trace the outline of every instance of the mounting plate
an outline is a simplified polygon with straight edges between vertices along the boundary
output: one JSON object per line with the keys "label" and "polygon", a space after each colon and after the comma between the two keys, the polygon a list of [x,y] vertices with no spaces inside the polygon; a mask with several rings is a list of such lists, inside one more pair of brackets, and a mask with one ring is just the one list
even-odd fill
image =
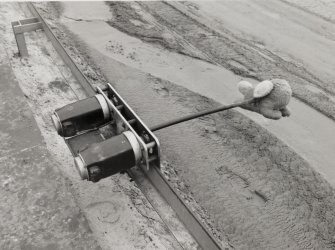
{"label": "mounting plate", "polygon": [[113,119],[114,123],[113,123],[116,128],[116,133],[119,134],[127,130],[131,130],[134,134],[136,138],[141,146],[142,158],[142,163],[148,171],[151,164],[160,167],[160,144],[157,138],[138,116],[122,98],[112,86],[108,83],[104,92],[101,88],[97,87],[97,92],[101,94],[106,100],[110,108],[111,115]]}

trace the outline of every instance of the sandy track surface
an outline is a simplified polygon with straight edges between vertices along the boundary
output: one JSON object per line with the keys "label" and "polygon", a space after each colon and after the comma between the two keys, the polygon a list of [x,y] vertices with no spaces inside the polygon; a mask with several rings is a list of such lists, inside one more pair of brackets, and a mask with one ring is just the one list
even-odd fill
{"label": "sandy track surface", "polygon": [[[256,39],[250,41],[250,37],[239,37],[231,30],[221,25],[219,20],[209,20],[206,15],[196,3],[168,3],[157,2],[148,4],[143,2],[139,6],[133,3],[131,8],[118,4],[113,8],[114,16],[117,16],[117,21],[110,22],[111,25],[129,34],[134,35],[145,41],[161,45],[177,52],[200,58],[225,67],[242,76],[261,80],[276,76],[290,80],[296,97],[310,104],[330,117],[334,118],[334,102],[329,103],[335,90],[332,82],[322,81],[320,76],[314,75],[299,63],[294,63],[289,56],[281,57],[279,53],[273,53],[264,41]],[[239,12],[235,9],[237,15],[230,19],[239,23],[244,19],[247,13],[254,13],[254,10],[249,7],[252,11]],[[235,5],[240,5],[247,10],[248,6],[245,1],[238,1]],[[232,5],[231,10],[235,7],[232,1],[227,1],[227,6]],[[139,20],[143,25],[134,24],[131,20]],[[257,7],[259,12],[269,11],[265,8]],[[267,24],[269,16],[263,16]],[[283,30],[283,38],[287,31]],[[307,56],[312,51],[306,51]],[[270,31],[275,27],[269,27]],[[328,44],[332,44],[332,42],[328,40]],[[253,6],[257,6],[256,2]]]}
{"label": "sandy track surface", "polygon": [[[283,76],[292,82],[297,97],[314,106],[332,118],[333,114],[331,102],[332,86],[293,61],[288,62],[267,48],[264,43],[253,47],[249,40],[214,25],[210,29],[206,24],[210,21],[196,11],[202,6],[194,4],[178,5],[183,10],[177,10],[175,5],[160,3],[112,3],[108,7],[101,2],[68,9],[64,6],[40,3],[42,14],[49,19],[51,26],[85,73],[95,84],[110,81],[149,125],[158,123],[177,116],[214,106],[236,96],[235,82],[242,77],[258,80]],[[268,132],[272,124],[255,122],[239,112],[230,111],[176,126],[157,133],[163,148],[163,169],[172,183],[182,192],[184,197],[208,224],[225,245],[227,241],[237,249],[335,249],[335,215],[335,196],[333,187],[303,158],[279,139]],[[77,181],[70,156],[63,153],[68,151],[51,128],[49,116],[53,109],[76,99],[70,90],[73,86],[67,72],[57,62],[51,63],[46,58],[54,58],[42,35],[38,33],[38,41],[33,33],[28,39],[32,56],[28,61],[11,58],[14,69],[23,90],[30,97],[29,102],[50,150],[54,152],[54,156],[64,167],[63,171],[74,185],[75,194],[89,221],[94,233],[102,247],[107,249],[118,240],[128,241],[128,245],[117,245],[118,249],[138,249],[145,248],[174,249],[174,242],[149,204],[125,176],[117,176],[92,185]],[[207,89],[196,85],[210,77],[231,82],[233,86],[224,85],[231,94],[212,96],[213,90],[206,93],[212,100],[198,94]],[[108,36],[92,39],[84,34],[96,31],[90,28],[109,29],[117,34],[111,39],[105,40]],[[5,25],[1,27],[6,33],[4,39],[6,48],[11,51],[16,47]],[[135,46],[139,51],[133,50],[131,37],[136,38]],[[9,19],[11,12],[7,8],[3,16]],[[194,84],[190,84],[190,75],[194,74]],[[218,84],[207,88],[219,88]],[[189,16],[184,14],[187,9]]]}
{"label": "sandy track surface", "polygon": [[[335,228],[334,215],[335,196],[333,187],[298,154],[259,125],[238,112],[231,111],[177,126],[157,133],[162,143],[165,170],[174,169],[186,185],[178,187],[182,191],[192,193],[198,202],[208,213],[208,218],[219,232],[221,238],[226,238],[238,249],[333,249]],[[214,31],[169,4],[152,3],[110,3],[111,14],[107,13],[99,2],[97,14],[103,9],[103,15],[88,17],[65,7],[61,21],[67,33],[59,37],[67,44],[68,48],[76,47],[96,71],[86,73],[96,83],[107,80],[112,82],[124,97],[148,124],[154,124],[184,113],[189,113],[216,105],[217,102],[199,95],[183,87],[184,75],[172,67],[169,74],[157,76],[156,62],[152,53],[161,53],[163,57],[169,55],[171,61],[158,61],[162,69],[174,62],[178,65],[183,59],[185,68],[196,59],[201,59],[198,65],[200,71],[210,70],[217,77],[236,79],[226,68],[241,76],[260,80],[264,78],[283,76],[291,81],[297,97],[313,105],[330,117],[333,117],[331,100],[323,97],[331,96],[332,86],[326,82],[322,82],[305,68],[284,60],[263,46],[251,46],[250,42],[227,31]],[[132,40],[124,38],[120,43],[95,36],[93,42],[85,34],[95,31],[91,27],[104,29],[108,19],[110,25],[127,34],[141,39],[143,43],[138,49],[146,51],[149,55],[147,59],[137,55],[145,55],[130,50]],[[187,8],[198,8],[195,4],[190,4]],[[91,12],[94,5],[90,5]]]}

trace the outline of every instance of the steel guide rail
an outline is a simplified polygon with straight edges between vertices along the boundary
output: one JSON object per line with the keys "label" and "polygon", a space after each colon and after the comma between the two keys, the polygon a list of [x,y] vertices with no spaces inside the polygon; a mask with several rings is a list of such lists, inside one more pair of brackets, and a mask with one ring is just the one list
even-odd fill
{"label": "steel guide rail", "polygon": [[[176,213],[178,215],[179,219],[185,226],[200,246],[206,250],[217,250],[222,249],[219,242],[214,237],[212,234],[197,217],[188,206],[183,201],[176,190],[171,186],[160,170],[160,166],[155,165],[148,169],[145,165],[141,165],[141,170],[150,181],[154,187]],[[66,51],[32,3],[28,1],[27,5],[33,16],[39,19],[42,24],[44,31],[58,53],[65,63],[70,69],[76,79],[85,91],[87,97],[97,94],[96,89],[92,86],[90,82],[81,71]],[[67,139],[66,142],[73,155],[76,155],[79,149],[87,145],[104,140],[104,138],[98,129],[82,136],[78,136],[71,139]],[[136,177],[137,176],[135,168],[127,170],[130,175],[141,189],[143,183],[139,182]],[[125,103],[123,99],[116,93],[118,98],[120,99]],[[103,91],[98,89],[99,93],[103,94]],[[152,138],[157,138],[152,134],[151,134]],[[127,104],[125,108],[130,108]],[[142,193],[146,195],[146,191]],[[150,202],[150,198],[147,198]]]}

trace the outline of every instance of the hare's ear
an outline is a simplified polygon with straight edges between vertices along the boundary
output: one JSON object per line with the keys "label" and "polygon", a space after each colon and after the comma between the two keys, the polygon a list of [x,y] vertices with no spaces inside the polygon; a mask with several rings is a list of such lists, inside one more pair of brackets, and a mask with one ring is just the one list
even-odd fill
{"label": "hare's ear", "polygon": [[256,98],[260,98],[264,97],[270,93],[274,87],[274,85],[271,81],[267,80],[265,80],[256,85],[253,93],[253,97]]}
{"label": "hare's ear", "polygon": [[245,97],[249,97],[252,98],[253,96],[254,90],[253,86],[250,82],[246,81],[240,81],[238,84],[238,88],[241,94],[242,93]]}

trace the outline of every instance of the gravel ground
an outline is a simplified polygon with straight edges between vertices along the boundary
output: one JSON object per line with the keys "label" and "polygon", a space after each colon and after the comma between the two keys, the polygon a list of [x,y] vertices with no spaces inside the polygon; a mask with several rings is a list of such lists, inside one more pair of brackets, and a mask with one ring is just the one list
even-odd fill
{"label": "gravel ground", "polygon": [[[226,239],[237,249],[334,249],[335,245],[334,234],[335,230],[334,211],[335,200],[334,189],[305,161],[285,144],[235,110],[180,125],[157,133],[162,144],[165,169],[177,174],[178,180],[175,184],[185,193],[185,197],[193,196],[205,212],[208,224],[215,228],[221,239]],[[219,35],[177,11],[168,4],[151,2],[139,4],[154,17],[158,24],[152,27],[139,13],[132,3],[110,3],[113,19],[109,23],[122,31],[166,49],[214,63],[227,68],[238,74],[257,79],[288,76],[298,97],[308,102],[332,118],[333,112],[330,102],[316,96],[306,90],[305,85],[317,85],[330,93],[334,87],[326,84],[322,85],[306,71],[271,55],[276,61],[267,60],[250,50],[236,42],[236,37]],[[61,24],[57,29],[64,30],[60,38],[72,52],[73,56],[80,56],[90,63],[91,69],[82,61],[82,67],[90,78],[97,83],[110,81],[148,124],[159,122],[174,117],[178,114],[189,113],[216,105],[214,101],[203,97],[175,84],[130,67],[91,47]],[[156,27],[167,28],[176,32],[162,37],[162,32]],[[219,46],[226,52],[217,56]],[[117,45],[114,49],[120,49]]]}

